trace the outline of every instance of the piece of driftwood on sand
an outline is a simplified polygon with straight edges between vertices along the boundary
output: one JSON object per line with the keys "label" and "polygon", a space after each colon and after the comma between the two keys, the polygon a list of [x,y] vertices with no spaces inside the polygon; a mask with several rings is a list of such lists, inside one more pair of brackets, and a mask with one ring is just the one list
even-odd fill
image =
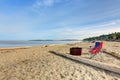
{"label": "piece of driftwood on sand", "polygon": [[102,69],[113,72],[119,74],[120,74],[120,67],[111,65],[104,63],[96,61],[89,59],[82,58],[80,57],[76,57],[72,55],[64,54],[52,51],[49,51],[52,53],[56,55],[64,57],[69,59],[72,60],[83,63],[89,65]]}
{"label": "piece of driftwood on sand", "polygon": [[120,54],[118,53],[113,52],[109,52],[105,50],[103,50],[103,52],[111,55],[116,57],[120,59]]}

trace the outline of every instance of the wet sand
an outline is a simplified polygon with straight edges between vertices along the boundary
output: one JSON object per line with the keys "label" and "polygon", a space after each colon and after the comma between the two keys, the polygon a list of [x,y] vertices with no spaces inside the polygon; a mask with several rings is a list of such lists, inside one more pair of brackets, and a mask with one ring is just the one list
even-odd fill
{"label": "wet sand", "polygon": [[[82,47],[82,56],[78,56],[78,57],[89,58],[91,54],[89,52],[88,54],[89,46],[94,46],[94,43],[86,42],[78,42],[80,43],[62,44],[55,44],[36,46],[26,47],[18,48],[0,49],[0,80],[120,80],[120,74],[118,74],[107,71],[94,67],[80,63],[74,62],[76,61],[69,60],[65,58],[50,53],[50,51],[53,51],[65,54],[69,54],[69,49],[72,47]],[[95,56],[92,60],[98,61],[112,65],[119,66],[120,68],[120,59],[109,54],[108,53],[100,52],[99,54]],[[106,50],[108,52],[113,52],[119,55],[120,55],[120,42],[104,42],[104,46],[103,46],[102,50]]]}

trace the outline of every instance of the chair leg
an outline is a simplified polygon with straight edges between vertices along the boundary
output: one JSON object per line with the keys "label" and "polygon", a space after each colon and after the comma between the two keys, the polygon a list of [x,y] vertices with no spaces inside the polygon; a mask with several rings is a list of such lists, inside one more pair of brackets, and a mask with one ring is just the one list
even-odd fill
{"label": "chair leg", "polygon": [[90,58],[88,59],[91,59],[97,54],[92,54]]}
{"label": "chair leg", "polygon": [[102,55],[104,53],[100,52],[99,51],[100,57],[101,62],[103,60]]}

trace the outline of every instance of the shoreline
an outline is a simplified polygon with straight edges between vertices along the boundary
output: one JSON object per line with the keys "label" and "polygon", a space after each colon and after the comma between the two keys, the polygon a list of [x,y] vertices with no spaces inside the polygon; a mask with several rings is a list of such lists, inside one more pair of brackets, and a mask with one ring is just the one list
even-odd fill
{"label": "shoreline", "polygon": [[[29,43],[27,42],[20,44],[21,42],[19,44],[19,40],[18,43],[15,42],[15,44],[16,44],[18,45],[15,45],[14,46],[14,41],[12,41],[13,44],[7,44],[7,46],[5,42],[5,44],[3,43],[0,47],[1,48],[14,48],[19,47],[32,46],[36,46],[45,45],[58,44],[64,44],[71,43],[69,44],[74,43],[81,42],[83,41],[56,41],[58,42],[50,41],[51,42],[47,41],[48,42],[44,41],[45,42],[37,41],[33,41],[33,43]],[[31,41],[30,40],[30,42],[31,42]],[[40,43],[37,43],[38,42]],[[26,43],[27,43],[27,44],[26,45]]]}

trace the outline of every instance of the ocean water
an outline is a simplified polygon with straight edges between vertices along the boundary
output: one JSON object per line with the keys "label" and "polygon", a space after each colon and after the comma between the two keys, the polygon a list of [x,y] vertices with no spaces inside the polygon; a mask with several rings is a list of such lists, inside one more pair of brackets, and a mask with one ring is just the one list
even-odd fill
{"label": "ocean water", "polygon": [[28,46],[40,45],[47,44],[55,44],[68,43],[81,42],[79,41],[29,41],[17,40],[19,41],[15,40],[4,41],[6,40],[2,41],[0,41],[0,48],[13,47],[15,47]]}

